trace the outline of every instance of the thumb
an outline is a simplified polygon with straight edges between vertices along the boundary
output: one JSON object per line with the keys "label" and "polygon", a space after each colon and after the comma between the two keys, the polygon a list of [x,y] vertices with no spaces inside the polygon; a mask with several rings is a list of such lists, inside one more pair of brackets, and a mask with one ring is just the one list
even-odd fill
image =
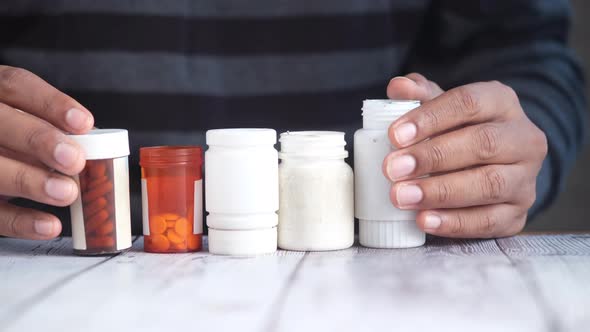
{"label": "thumb", "polygon": [[435,98],[444,92],[437,84],[426,79],[423,75],[416,73],[412,73],[405,76],[398,76],[391,79],[387,87],[387,96],[391,99],[414,100],[427,101]]}

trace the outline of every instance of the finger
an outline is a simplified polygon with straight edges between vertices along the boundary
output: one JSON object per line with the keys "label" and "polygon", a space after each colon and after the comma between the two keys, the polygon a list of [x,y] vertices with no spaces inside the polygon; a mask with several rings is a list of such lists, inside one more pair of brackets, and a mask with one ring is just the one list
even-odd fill
{"label": "finger", "polygon": [[45,167],[45,165],[36,158],[33,157],[33,156],[20,153],[14,151],[4,147],[0,146],[0,156],[19,161],[33,166],[40,167]]}
{"label": "finger", "polygon": [[[392,181],[398,181],[434,173],[453,171],[484,164],[511,164],[524,160],[531,153],[526,149],[521,149],[522,145],[533,144],[533,141],[527,142],[528,138],[521,135],[522,131],[507,125],[502,125],[495,123],[486,123],[467,127],[417,143],[404,149],[394,151],[385,158],[383,166],[384,174]],[[513,142],[521,142],[518,146]]]}
{"label": "finger", "polygon": [[501,237],[514,235],[520,232],[525,226],[527,214],[522,212],[516,206],[508,204],[497,204],[492,205],[455,209],[432,210],[422,211],[418,213],[416,221],[418,226],[427,233],[439,236],[458,238],[482,238]]}
{"label": "finger", "polygon": [[66,206],[72,204],[77,197],[78,193],[77,185],[74,180],[66,176],[40,168],[25,164],[21,162],[3,157],[0,157],[0,164],[2,167],[2,172],[0,172],[0,195],[15,197],[21,197],[56,206]]}
{"label": "finger", "polygon": [[401,209],[419,210],[437,208],[456,208],[516,201],[520,197],[534,196],[534,188],[525,187],[530,183],[534,184],[534,181],[529,181],[526,168],[521,165],[516,164],[512,165],[489,165],[441,175],[395,183],[391,190],[391,200],[395,206]]}
{"label": "finger", "polygon": [[416,100],[425,101],[430,100],[438,96],[444,92],[437,84],[428,80],[420,74],[416,73],[412,73],[405,76],[400,76],[392,78],[390,81],[387,88],[387,94],[390,99],[405,100]]}
{"label": "finger", "polygon": [[65,134],[49,124],[31,115],[16,110],[4,104],[0,103],[0,145],[10,149],[15,152],[29,155],[37,158],[50,168],[55,169],[65,174],[72,175],[78,174],[83,168],[85,164],[84,152],[77,143],[70,139]]}
{"label": "finger", "polygon": [[428,138],[445,132],[451,129],[494,120],[507,119],[517,114],[522,114],[522,110],[515,92],[510,88],[498,82],[482,82],[467,85],[452,89],[431,100],[424,103],[419,107],[407,113],[394,122],[389,128],[389,137],[393,145],[399,148],[405,147]]}
{"label": "finger", "polygon": [[5,103],[13,107],[34,115],[47,121],[62,130],[77,134],[83,134],[90,130],[94,124],[94,120],[92,114],[84,107],[74,99],[61,92],[34,74],[24,69],[6,66],[0,66],[0,101]]}
{"label": "finger", "polygon": [[4,236],[27,239],[38,240],[45,240],[54,238],[60,234],[62,229],[61,224],[58,218],[50,214],[30,209],[15,206],[4,202],[0,202],[0,235]]}

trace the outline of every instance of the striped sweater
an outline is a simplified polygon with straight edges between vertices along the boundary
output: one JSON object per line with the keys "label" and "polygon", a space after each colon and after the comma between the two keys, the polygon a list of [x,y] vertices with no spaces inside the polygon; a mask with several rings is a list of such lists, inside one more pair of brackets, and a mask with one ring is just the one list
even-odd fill
{"label": "striped sweater", "polygon": [[[414,71],[422,73],[446,89],[470,82],[495,79],[512,86],[517,92],[528,115],[548,135],[550,152],[538,179],[538,197],[534,212],[548,205],[559,190],[584,137],[585,109],[581,71],[567,46],[570,10],[566,0],[411,0],[142,0],[3,0],[0,4],[0,63],[28,69],[77,99],[92,111],[98,127],[121,127],[130,129],[134,153],[131,157],[133,189],[138,192],[137,147],[141,145],[202,143],[202,132],[208,128],[246,126],[269,127],[284,129],[340,129],[349,132],[361,126],[359,106],[364,98],[385,98],[385,88],[390,77]],[[139,232],[140,224],[138,214],[134,219],[134,230]]]}

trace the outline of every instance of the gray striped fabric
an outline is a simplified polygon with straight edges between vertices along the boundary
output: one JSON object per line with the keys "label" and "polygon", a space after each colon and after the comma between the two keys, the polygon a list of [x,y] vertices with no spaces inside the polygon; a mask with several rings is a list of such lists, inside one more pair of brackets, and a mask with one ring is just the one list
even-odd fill
{"label": "gray striped fabric", "polygon": [[403,58],[405,47],[340,52],[335,54],[314,54],[271,56],[244,56],[224,57],[201,55],[188,56],[177,54],[155,53],[104,52],[88,53],[10,49],[0,50],[0,56],[10,62],[18,62],[39,75],[50,78],[63,89],[80,89],[96,91],[179,93],[190,93],[219,96],[239,96],[273,94],[295,92],[316,92],[355,88],[369,85],[382,84],[399,70],[399,60]]}
{"label": "gray striped fabric", "polygon": [[176,16],[205,17],[271,17],[280,16],[336,14],[361,14],[365,13],[389,11],[393,9],[422,9],[428,0],[395,1],[389,0],[300,0],[296,1],[286,0],[132,0],[27,0],[10,1],[6,0],[0,3],[0,13],[21,14],[25,13],[52,14],[77,13],[101,13]]}

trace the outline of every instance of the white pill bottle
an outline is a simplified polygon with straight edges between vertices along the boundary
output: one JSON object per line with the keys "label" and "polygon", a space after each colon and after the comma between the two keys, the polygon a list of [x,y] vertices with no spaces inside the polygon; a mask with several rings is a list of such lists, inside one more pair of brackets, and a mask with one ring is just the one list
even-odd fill
{"label": "white pill bottle", "polygon": [[356,131],[354,139],[355,187],[355,215],[359,220],[359,241],[362,246],[377,248],[404,248],[420,246],[425,243],[425,234],[416,225],[416,212],[395,208],[390,199],[391,181],[384,176],[382,169],[383,162],[386,156],[395,149],[391,144],[388,135],[388,129],[392,122],[409,111],[420,106],[420,102],[412,100],[364,100],[362,109],[363,128]]}
{"label": "white pill bottle", "polygon": [[255,255],[276,252],[277,244],[277,231],[279,202],[278,191],[278,153],[274,146],[276,142],[276,131],[271,129],[243,129],[218,129],[206,131],[206,142],[209,147],[205,154],[205,193],[208,231],[209,251],[214,254],[231,255]]}
{"label": "white pill bottle", "polygon": [[316,131],[302,131],[300,132],[285,132],[280,135],[281,150],[279,154],[281,161],[279,168],[280,206],[279,213],[278,244],[281,249],[304,251],[319,251],[345,249],[353,245],[354,239],[354,184],[352,168],[343,160],[349,155],[345,148],[344,132]]}

